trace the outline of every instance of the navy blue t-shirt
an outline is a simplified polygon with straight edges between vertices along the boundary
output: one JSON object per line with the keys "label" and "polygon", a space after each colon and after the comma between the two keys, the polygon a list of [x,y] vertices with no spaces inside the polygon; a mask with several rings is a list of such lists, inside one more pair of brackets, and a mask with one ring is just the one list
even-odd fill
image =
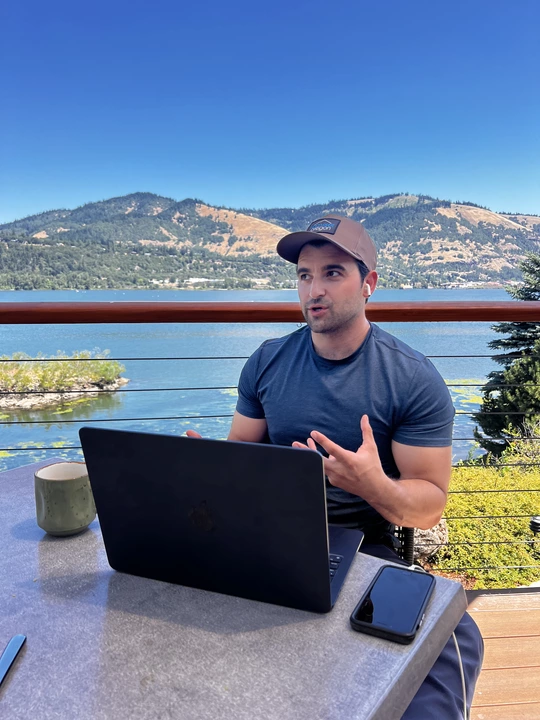
{"label": "navy blue t-shirt", "polygon": [[[335,361],[323,358],[314,351],[309,327],[305,326],[288,336],[264,342],[248,360],[242,371],[238,387],[239,396],[236,408],[240,414],[252,418],[266,418],[269,440],[273,444],[289,446],[295,441],[305,442],[313,429],[319,431],[344,448],[355,452],[362,443],[360,420],[363,414],[368,414],[384,471],[389,477],[398,478],[399,474],[391,450],[391,441],[419,447],[442,447],[451,445],[454,410],[448,390],[439,373],[426,357],[372,323],[364,341],[357,351],[347,358]],[[328,521],[350,527],[361,527],[370,539],[384,534],[390,525],[364,499],[332,486],[327,482]]]}

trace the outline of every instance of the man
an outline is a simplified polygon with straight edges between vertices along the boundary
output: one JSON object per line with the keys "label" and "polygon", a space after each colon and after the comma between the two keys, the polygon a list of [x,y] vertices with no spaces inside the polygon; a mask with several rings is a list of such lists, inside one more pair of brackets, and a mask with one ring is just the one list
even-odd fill
{"label": "man", "polygon": [[329,490],[329,514],[331,521],[362,527],[368,540],[379,540],[392,523],[429,529],[439,521],[445,505],[451,465],[451,434],[454,411],[445,383],[428,360],[367,321],[364,308],[377,283],[375,247],[362,225],[347,218],[326,218],[310,225],[310,231],[290,234],[278,243],[278,254],[297,265],[298,290],[303,313],[309,327],[287,337],[265,343],[246,364],[239,384],[239,400],[229,439],[262,441],[268,431],[270,442],[283,445],[319,447],[331,457],[324,464],[329,483],[340,491]]}
{"label": "man", "polygon": [[[248,360],[240,376],[238,401],[229,435],[229,440],[272,443],[322,451],[327,481],[328,518],[331,523],[363,529],[366,538],[361,551],[398,562],[392,547],[392,524],[429,528],[439,521],[445,506],[450,477],[453,406],[444,381],[429,360],[367,320],[364,307],[377,285],[375,246],[362,224],[345,217],[331,216],[314,221],[305,232],[290,233],[279,241],[276,251],[286,260],[296,264],[299,299],[307,326],[283,338],[266,341]],[[458,662],[453,644],[449,642],[403,717],[424,719],[462,718],[463,698]],[[482,640],[474,622],[466,615],[456,631],[464,661],[469,706],[481,664]]]}

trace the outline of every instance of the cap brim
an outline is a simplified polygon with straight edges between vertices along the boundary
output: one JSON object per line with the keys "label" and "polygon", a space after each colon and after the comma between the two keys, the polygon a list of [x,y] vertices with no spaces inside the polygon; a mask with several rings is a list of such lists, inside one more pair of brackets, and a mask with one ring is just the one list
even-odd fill
{"label": "cap brim", "polygon": [[305,231],[300,231],[289,234],[282,238],[278,243],[276,247],[277,253],[284,259],[292,263],[297,264],[299,255],[302,248],[307,242],[314,240],[323,240],[328,242],[332,242],[328,237],[322,234]]}

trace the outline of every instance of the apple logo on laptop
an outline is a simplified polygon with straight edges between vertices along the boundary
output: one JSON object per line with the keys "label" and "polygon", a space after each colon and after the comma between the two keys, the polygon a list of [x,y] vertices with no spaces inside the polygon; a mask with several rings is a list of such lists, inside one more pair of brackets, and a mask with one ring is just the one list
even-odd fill
{"label": "apple logo on laptop", "polygon": [[214,522],[208,509],[206,501],[202,501],[198,506],[191,509],[188,515],[190,522],[197,528],[205,532],[212,532],[215,528]]}

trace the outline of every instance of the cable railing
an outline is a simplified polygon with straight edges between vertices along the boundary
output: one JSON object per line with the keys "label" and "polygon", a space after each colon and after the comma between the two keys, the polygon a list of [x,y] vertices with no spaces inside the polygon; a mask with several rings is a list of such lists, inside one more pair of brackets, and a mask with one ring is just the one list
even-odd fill
{"label": "cable railing", "polygon": [[[448,510],[445,518],[450,537],[448,542],[427,542],[433,551],[428,566],[440,572],[484,574],[488,576],[499,571],[537,571],[540,580],[540,538],[527,529],[531,518],[540,514],[540,472],[534,476],[534,469],[540,466],[536,458],[528,460],[498,461],[493,465],[482,465],[476,456],[454,462],[455,472],[476,471],[498,473],[504,480],[504,473],[520,470],[533,476],[526,489],[508,486],[450,489]],[[296,303],[124,303],[6,303],[0,304],[0,325],[34,324],[38,325],[140,323],[301,323],[303,318]],[[236,390],[235,382],[207,383],[202,384],[176,383],[166,387],[94,388],[62,391],[63,403],[71,396],[124,397],[152,397],[153,393],[185,394],[208,393],[230,393],[229,411],[157,413],[98,415],[38,419],[39,411],[25,409],[25,416],[17,420],[18,410],[0,410],[0,427],[76,426],[91,423],[120,423],[127,424],[229,421],[234,411],[233,395]],[[540,323],[540,302],[488,302],[372,303],[367,306],[367,316],[371,321],[396,323],[421,322],[489,322],[508,321]],[[450,550],[492,547],[501,548],[524,548],[531,562],[524,557],[518,562],[460,562],[453,565],[441,561]],[[208,363],[244,362],[249,355],[244,353],[223,355],[187,354],[133,356],[121,354],[106,360],[130,363],[133,368],[141,362]],[[475,504],[467,514],[450,508],[454,498],[502,498],[506,496],[534,498],[528,511],[495,512],[486,506],[479,513]],[[496,524],[504,527],[514,522],[506,538],[503,530],[496,530],[497,539],[463,539],[461,530],[455,539],[453,528],[464,523],[482,525],[487,529]],[[51,441],[33,449],[41,453],[79,453],[79,443]],[[433,361],[452,358],[491,359],[498,354],[427,354]],[[28,446],[0,442],[0,458],[7,453],[16,456],[29,452]],[[18,392],[0,391],[0,400],[6,396],[58,395],[58,391],[33,389]],[[476,388],[481,392],[488,382],[449,382],[448,389]],[[94,362],[95,358],[39,358],[39,362]],[[456,410],[457,421],[478,415],[479,409]],[[14,359],[0,358],[0,364],[37,362],[36,358]],[[458,443],[473,443],[476,439],[470,433],[453,438]],[[520,442],[532,445],[540,439],[540,434],[518,438]],[[517,417],[527,416],[527,408],[513,413]],[[522,524],[517,531],[514,523]]]}

